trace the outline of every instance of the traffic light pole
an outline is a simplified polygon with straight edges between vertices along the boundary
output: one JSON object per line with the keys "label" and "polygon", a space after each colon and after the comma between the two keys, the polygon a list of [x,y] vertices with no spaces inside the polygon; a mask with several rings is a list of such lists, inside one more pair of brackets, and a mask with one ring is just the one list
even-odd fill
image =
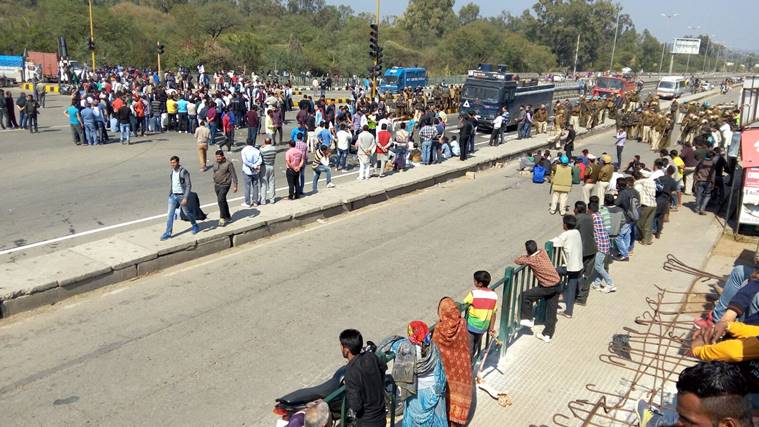
{"label": "traffic light pole", "polygon": [[[92,0],[89,0],[89,13],[90,35],[90,40],[94,45],[94,28],[93,17]],[[91,50],[91,55],[92,67],[93,73],[96,68],[96,58],[94,46]]]}
{"label": "traffic light pole", "polygon": [[160,42],[157,42],[157,66],[159,82],[161,79],[161,57],[160,46],[161,48]]}
{"label": "traffic light pole", "polygon": [[[375,71],[372,75],[373,80],[372,83],[372,100],[374,100],[377,94],[377,73],[378,57],[375,57],[374,62],[374,67]],[[376,0],[376,16],[377,34],[379,35],[380,16],[380,0]],[[377,42],[379,47],[379,37],[378,35]]]}

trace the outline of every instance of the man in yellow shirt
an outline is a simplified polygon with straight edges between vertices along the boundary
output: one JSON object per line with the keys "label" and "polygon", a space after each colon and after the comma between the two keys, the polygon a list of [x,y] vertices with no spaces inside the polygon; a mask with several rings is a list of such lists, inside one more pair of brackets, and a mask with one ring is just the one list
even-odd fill
{"label": "man in yellow shirt", "polygon": [[674,165],[677,169],[677,181],[678,185],[677,200],[677,209],[682,208],[682,194],[684,187],[684,183],[683,179],[685,171],[685,164],[683,160],[679,155],[678,150],[670,150],[670,156],[672,159]]}
{"label": "man in yellow shirt", "polygon": [[167,129],[170,130],[175,129],[173,130],[178,130],[177,123],[177,110],[178,110],[176,101],[173,97],[169,97],[166,102],[167,112],[168,116],[168,120]]}

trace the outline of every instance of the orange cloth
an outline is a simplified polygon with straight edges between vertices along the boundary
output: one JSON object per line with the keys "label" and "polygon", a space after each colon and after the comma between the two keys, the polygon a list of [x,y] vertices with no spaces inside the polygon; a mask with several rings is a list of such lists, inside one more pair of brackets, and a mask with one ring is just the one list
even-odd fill
{"label": "orange cloth", "polygon": [[473,384],[472,367],[468,333],[465,321],[462,317],[453,299],[445,297],[439,302],[438,313],[440,319],[435,327],[432,340],[438,347],[446,375],[447,382],[446,399],[449,422],[466,424],[471,404],[474,382]]}

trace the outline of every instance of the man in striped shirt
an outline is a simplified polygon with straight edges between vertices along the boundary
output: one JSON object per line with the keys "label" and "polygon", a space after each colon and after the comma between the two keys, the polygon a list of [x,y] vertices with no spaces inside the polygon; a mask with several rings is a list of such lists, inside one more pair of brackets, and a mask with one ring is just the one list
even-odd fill
{"label": "man in striped shirt", "polygon": [[[588,205],[588,211],[592,214],[593,222],[593,232],[596,244],[597,251],[595,255],[594,269],[596,274],[591,286],[594,289],[607,293],[611,293],[616,291],[613,281],[606,269],[605,262],[610,253],[611,244],[608,232],[601,215],[599,212],[599,203],[591,201]],[[602,279],[606,285],[602,287]]]}
{"label": "man in striped shirt", "polygon": [[480,347],[483,334],[487,332],[492,334],[494,330],[495,315],[497,303],[497,293],[489,288],[491,277],[487,271],[476,271],[473,278],[474,287],[467,295],[464,300],[464,304],[468,306],[466,315],[467,321],[467,326],[470,336],[471,353],[473,357],[480,353]]}

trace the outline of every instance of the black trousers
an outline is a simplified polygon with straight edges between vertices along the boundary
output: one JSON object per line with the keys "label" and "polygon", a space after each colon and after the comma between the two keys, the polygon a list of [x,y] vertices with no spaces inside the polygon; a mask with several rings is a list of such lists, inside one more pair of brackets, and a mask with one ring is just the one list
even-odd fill
{"label": "black trousers", "polygon": [[595,254],[590,255],[583,257],[583,276],[580,282],[578,290],[577,295],[576,301],[582,304],[586,304],[589,293],[591,281],[592,281],[593,277],[595,261]]}
{"label": "black trousers", "polygon": [[535,302],[542,299],[546,301],[546,313],[543,334],[551,337],[554,335],[557,318],[557,311],[559,299],[562,288],[561,284],[555,286],[549,287],[538,286],[524,291],[521,297],[521,318],[533,320],[533,307]]}
{"label": "black trousers", "polygon": [[472,359],[479,355],[481,351],[481,344],[484,333],[479,333],[479,334],[469,331],[469,340],[471,352]]}
{"label": "black trousers", "polygon": [[221,185],[215,184],[214,189],[217,196],[217,203],[219,207],[220,211],[220,218],[226,220],[232,219],[231,217],[227,200],[227,195],[230,189],[230,185]]}
{"label": "black trousers", "polygon": [[460,142],[460,160],[466,160],[467,158],[468,151],[469,147],[469,136],[464,136],[462,135]]}
{"label": "black trousers", "polygon": [[286,177],[288,184],[288,198],[292,199],[296,198],[298,194],[299,178],[299,173],[290,168],[286,169]]}

